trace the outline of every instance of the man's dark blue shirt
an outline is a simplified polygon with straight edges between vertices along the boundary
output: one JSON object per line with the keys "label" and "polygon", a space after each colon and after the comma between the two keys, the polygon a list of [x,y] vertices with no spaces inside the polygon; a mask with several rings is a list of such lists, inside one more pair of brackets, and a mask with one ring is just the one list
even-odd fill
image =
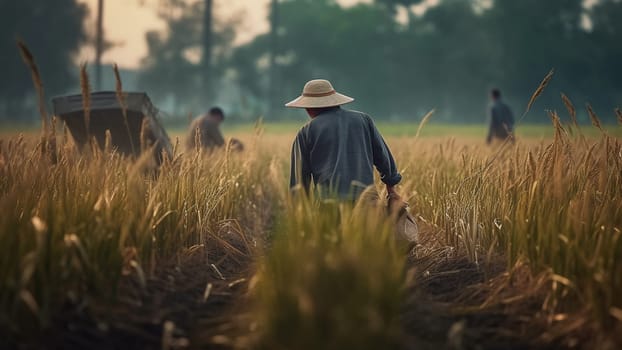
{"label": "man's dark blue shirt", "polygon": [[293,144],[291,160],[290,186],[302,185],[307,191],[313,182],[320,192],[321,196],[325,197],[330,194],[336,195],[341,199],[356,199],[365,188],[373,184],[374,180],[373,167],[378,169],[382,181],[389,186],[393,186],[399,183],[402,177],[398,172],[393,156],[369,115],[336,107],[323,112],[315,117],[299,131]]}

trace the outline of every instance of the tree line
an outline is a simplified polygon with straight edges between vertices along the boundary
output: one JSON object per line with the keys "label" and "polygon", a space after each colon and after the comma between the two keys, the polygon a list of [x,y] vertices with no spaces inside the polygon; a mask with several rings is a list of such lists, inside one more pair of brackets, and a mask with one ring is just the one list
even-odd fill
{"label": "tree line", "polygon": [[[273,0],[269,6],[270,31],[241,46],[233,45],[236,33],[242,29],[239,18],[221,18],[217,6],[227,6],[222,0],[188,1],[174,0],[175,15],[166,15],[167,32],[151,32],[146,35],[149,50],[139,73],[138,88],[147,91],[155,101],[167,101],[174,113],[196,112],[220,103],[241,119],[252,119],[262,114],[267,120],[289,117],[281,104],[297,95],[306,80],[321,77],[329,78],[338,89],[358,99],[352,107],[368,111],[377,119],[396,120],[416,120],[433,107],[437,110],[436,119],[455,122],[481,122],[484,118],[488,90],[499,87],[518,115],[542,78],[550,69],[555,69],[555,77],[526,120],[547,122],[544,108],[563,110],[559,94],[563,91],[578,107],[590,101],[603,121],[614,121],[613,108],[622,104],[622,48],[619,43],[622,32],[622,0],[597,0],[587,4],[582,0],[441,0],[422,14],[415,13],[412,8],[421,0],[378,0],[345,8],[334,0]],[[85,9],[71,0],[29,0],[17,2],[3,2],[0,7],[42,4],[63,5],[70,21],[56,20],[45,35],[54,37],[54,50],[45,50],[45,39],[25,35],[41,64],[44,77],[52,91],[76,84],[68,73],[75,64],[69,57],[86,39],[84,28],[80,24],[86,14]],[[28,75],[14,61],[8,64],[16,65],[10,80],[0,80],[0,104],[7,112],[27,96]],[[7,39],[18,30],[1,20],[0,35]],[[29,13],[29,19],[15,20],[23,31],[37,19]],[[17,52],[6,45],[2,52]],[[9,17],[3,8],[0,17]]]}

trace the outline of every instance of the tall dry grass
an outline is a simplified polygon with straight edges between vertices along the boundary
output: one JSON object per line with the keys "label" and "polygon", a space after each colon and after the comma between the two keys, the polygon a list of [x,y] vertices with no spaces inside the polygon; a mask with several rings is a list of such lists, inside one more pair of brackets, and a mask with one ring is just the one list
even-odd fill
{"label": "tall dry grass", "polygon": [[[133,154],[135,154],[136,150],[130,130],[127,114],[127,107],[125,99],[125,95],[123,91],[123,87],[122,82],[118,68],[116,62],[113,66],[113,71],[115,78],[115,91],[118,103],[121,106],[124,123],[128,136],[130,143],[131,149]],[[141,133],[145,130],[141,127]],[[140,138],[143,139],[143,137]]]}
{"label": "tall dry grass", "polygon": [[42,124],[41,127],[41,134],[39,143],[40,147],[40,155],[43,157],[47,157],[55,163],[57,157],[56,150],[56,140],[53,136],[54,132],[53,126],[50,122],[50,118],[47,112],[43,82],[37,65],[34,57],[27,46],[22,40],[17,40],[17,46],[23,61],[31,73],[31,77],[36,94]]}
{"label": "tall dry grass", "polygon": [[[453,139],[434,146],[423,147],[419,144],[416,152],[400,151],[396,156],[405,167],[403,187],[416,205],[421,219],[433,225],[441,237],[441,241],[477,263],[484,264],[492,254],[506,256],[509,270],[518,262],[529,264],[534,274],[547,273],[549,280],[548,296],[541,310],[553,314],[587,311],[594,322],[606,329],[622,322],[622,298],[618,291],[622,289],[622,166],[622,141],[603,132],[600,138],[590,139],[580,136],[569,136],[556,113],[550,112],[555,134],[554,140],[523,144],[496,152],[477,145],[461,145]],[[593,115],[595,126],[600,125]]]}
{"label": "tall dry grass", "polygon": [[[226,152],[175,154],[174,160],[166,160],[159,169],[157,178],[148,168],[149,153],[133,162],[111,150],[79,153],[69,139],[61,142],[58,162],[54,164],[40,157],[38,148],[30,140],[20,137],[1,141],[0,146],[0,217],[0,302],[0,327],[22,334],[46,328],[67,302],[78,304],[92,300],[114,300],[121,277],[127,273],[141,284],[152,275],[159,262],[179,258],[188,247],[202,246],[230,254],[250,254],[260,237],[254,237],[252,229],[270,219],[272,203],[267,195],[272,192],[273,182],[269,181],[270,158],[257,148],[241,157]],[[213,258],[206,254],[206,262]]]}
{"label": "tall dry grass", "polygon": [[263,349],[342,349],[346,348],[371,349],[400,347],[402,340],[402,330],[400,322],[402,299],[405,288],[405,253],[396,243],[390,222],[375,209],[360,205],[354,208],[350,203],[322,202],[305,198],[295,198],[286,205],[272,237],[270,248],[255,278],[255,285],[251,287],[255,306],[253,311],[258,329],[258,337],[252,347]]}
{"label": "tall dry grass", "polygon": [[84,121],[87,140],[91,141],[90,122],[91,110],[90,106],[91,100],[91,87],[89,77],[87,71],[87,66],[85,62],[80,68],[80,83],[84,116]]}
{"label": "tall dry grass", "polygon": [[[159,260],[183,258],[184,248],[201,245],[238,254],[261,242],[264,234],[271,233],[268,248],[263,251],[253,296],[259,336],[253,343],[259,347],[342,347],[349,343],[371,348],[380,343],[393,344],[401,339],[398,315],[405,284],[403,252],[393,246],[383,222],[346,206],[319,206],[313,202],[290,200],[286,186],[289,137],[251,137],[246,153],[179,154],[164,162],[158,176],[154,178],[142,156],[135,162],[123,159],[110,148],[79,155],[69,140],[60,142],[58,164],[41,159],[34,143],[19,137],[3,141],[0,146],[0,211],[0,266],[2,325],[18,331],[46,325],[65,301],[115,297],[115,288],[125,272],[138,281],[152,275]],[[555,138],[542,141],[521,141],[497,152],[473,141],[422,139],[388,139],[404,177],[401,189],[422,225],[432,231],[437,244],[452,247],[455,255],[468,257],[484,269],[491,256],[505,256],[509,270],[519,262],[549,280],[539,313],[566,315],[581,312],[603,329],[620,324],[622,269],[620,231],[622,227],[622,143],[604,132],[598,139],[569,134],[553,112],[550,118],[557,129]],[[267,224],[275,216],[276,226]]]}

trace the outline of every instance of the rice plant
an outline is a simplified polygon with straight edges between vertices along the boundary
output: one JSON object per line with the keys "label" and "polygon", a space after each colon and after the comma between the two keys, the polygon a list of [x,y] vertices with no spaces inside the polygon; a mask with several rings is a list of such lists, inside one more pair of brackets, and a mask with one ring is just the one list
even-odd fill
{"label": "rice plant", "polygon": [[[132,275],[142,283],[152,275],[159,262],[177,258],[189,247],[200,246],[234,255],[250,255],[260,237],[253,237],[247,230],[270,220],[272,202],[266,200],[263,194],[271,192],[272,181],[260,181],[270,172],[259,153],[246,154],[244,160],[236,159],[236,155],[222,152],[207,155],[202,153],[176,154],[174,159],[163,164],[156,175],[149,169],[150,155],[143,156],[134,163],[113,151],[105,152],[94,147],[91,152],[79,153],[68,139],[61,143],[58,162],[54,164],[42,156],[35,143],[23,137],[3,141],[0,148],[0,207],[4,214],[0,218],[0,246],[3,252],[0,268],[0,280],[3,286],[0,292],[0,325],[19,333],[31,330],[45,329],[66,302],[79,303],[94,299],[113,302],[121,276]],[[228,229],[232,221],[240,222],[241,231]]]}
{"label": "rice plant", "polygon": [[251,292],[255,295],[254,308],[259,335],[255,347],[269,349],[341,349],[345,348],[372,349],[399,346],[401,341],[400,311],[405,282],[405,254],[396,243],[389,220],[384,220],[385,215],[376,209],[361,205],[354,207],[349,203],[323,202],[311,199],[297,198],[286,205],[273,236],[269,250],[257,274]]}

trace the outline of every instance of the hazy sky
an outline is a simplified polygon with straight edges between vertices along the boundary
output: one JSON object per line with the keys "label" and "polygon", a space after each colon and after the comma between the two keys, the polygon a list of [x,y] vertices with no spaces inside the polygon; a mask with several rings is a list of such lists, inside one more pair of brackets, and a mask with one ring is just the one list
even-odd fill
{"label": "hazy sky", "polygon": [[[167,0],[104,0],[104,28],[107,39],[117,44],[114,48],[104,54],[103,61],[107,63],[117,62],[121,67],[132,68],[139,66],[141,58],[147,54],[147,49],[145,41],[145,33],[150,30],[163,30],[166,26],[157,15],[157,9]],[[259,33],[266,32],[269,27],[267,20],[269,0],[214,0],[216,13],[221,16],[230,16],[239,15],[242,19],[242,28],[238,32],[237,42],[242,43],[250,40]],[[89,31],[94,31],[97,0],[77,0],[82,3],[86,3],[90,8],[90,16],[86,24]],[[78,62],[92,61],[94,57],[94,48],[86,47],[79,53]],[[363,2],[371,2],[371,0],[338,0],[342,5],[347,6]],[[425,0],[430,4],[438,3],[438,0]],[[201,0],[186,0],[190,1],[203,1]]]}

